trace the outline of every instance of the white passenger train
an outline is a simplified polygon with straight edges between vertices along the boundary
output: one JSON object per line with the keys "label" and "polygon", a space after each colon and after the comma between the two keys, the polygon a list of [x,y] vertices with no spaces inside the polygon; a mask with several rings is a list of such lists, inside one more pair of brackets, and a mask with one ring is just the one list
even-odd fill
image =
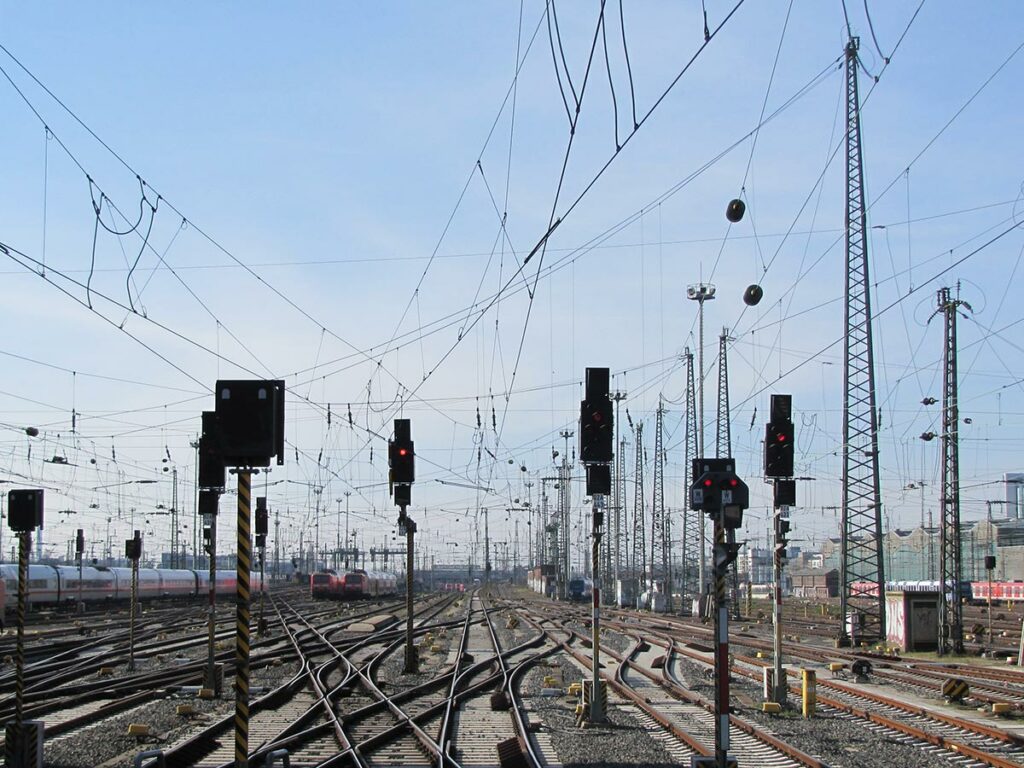
{"label": "white passenger train", "polygon": [[[180,570],[139,568],[138,596],[141,601],[163,598],[205,598],[209,593],[209,572],[200,570]],[[29,564],[27,603],[31,606],[73,603],[79,599],[79,568],[75,566],[57,566]],[[100,603],[131,599],[131,568],[94,566],[83,567],[81,574],[81,598],[86,603]],[[17,609],[18,565],[3,563],[0,567],[0,598],[5,611],[12,612]],[[217,570],[216,575],[216,595],[234,595],[236,588],[236,570]],[[254,572],[250,577],[252,593],[260,590],[260,575]]]}

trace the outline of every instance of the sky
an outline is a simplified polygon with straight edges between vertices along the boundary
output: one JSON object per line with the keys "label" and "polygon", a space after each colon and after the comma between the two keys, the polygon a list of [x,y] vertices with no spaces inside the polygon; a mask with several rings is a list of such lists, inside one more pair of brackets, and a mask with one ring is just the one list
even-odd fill
{"label": "sky", "polygon": [[[565,453],[574,458],[579,403],[586,366],[609,367],[622,400],[619,420],[632,510],[635,444],[629,423],[644,422],[645,504],[651,506],[656,410],[664,403],[665,500],[678,530],[684,494],[685,353],[700,347],[696,304],[685,299],[689,284],[713,282],[717,298],[705,305],[705,441],[715,445],[719,335],[728,327],[732,452],[753,493],[744,538],[764,541],[771,499],[761,476],[763,427],[773,392],[793,395],[799,484],[792,540],[811,549],[838,530],[842,439],[846,24],[842,2],[706,2],[706,26],[700,2],[605,3],[572,2],[327,3],[31,4],[0,2],[0,329],[0,482],[47,490],[45,551],[61,557],[80,527],[94,556],[142,528],[151,554],[168,546],[176,475],[182,539],[192,545],[196,435],[218,378],[284,378],[288,388],[285,463],[253,481],[280,519],[285,552],[302,540],[338,541],[349,508],[349,530],[364,547],[392,544],[396,512],[387,491],[386,443],[394,417],[411,418],[418,459],[412,510],[424,549],[444,561],[470,558],[486,508],[491,537],[525,555],[542,488]],[[920,401],[942,395],[942,318],[933,319],[938,288],[949,286],[968,304],[958,319],[962,516],[978,520],[1002,494],[1002,473],[1024,470],[1024,348],[1020,341],[1024,198],[1020,98],[1024,10],[1015,2],[847,2],[850,31],[860,39],[860,86],[884,527],[910,527],[939,512],[941,446],[919,435],[941,431],[941,408]],[[573,538],[582,545],[583,471],[574,463]],[[736,196],[748,204],[744,220],[730,226],[724,208]],[[742,291],[755,282],[765,291],[759,306],[745,307]],[[220,515],[221,537],[234,516]]]}

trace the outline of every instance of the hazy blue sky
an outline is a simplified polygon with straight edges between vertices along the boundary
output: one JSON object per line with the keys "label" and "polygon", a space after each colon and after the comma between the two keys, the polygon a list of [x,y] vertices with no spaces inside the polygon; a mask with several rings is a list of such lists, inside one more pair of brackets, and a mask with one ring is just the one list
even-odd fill
{"label": "hazy blue sky", "polygon": [[[527,515],[504,511],[530,493],[535,504],[563,429],[574,427],[585,366],[610,366],[632,421],[644,420],[649,480],[658,395],[666,398],[667,504],[682,506],[683,349],[696,347],[696,306],[684,298],[687,284],[711,279],[719,297],[706,308],[707,441],[713,446],[718,334],[729,326],[734,453],[756,496],[746,536],[764,536],[768,488],[759,481],[762,431],[771,392],[792,392],[798,427],[798,473],[818,479],[802,485],[794,537],[812,543],[834,533],[841,472],[844,176],[843,50],[846,34],[841,1],[771,1],[736,3],[708,0],[709,45],[698,1],[624,3],[625,50],[618,2],[606,4],[607,61],[595,2],[557,4],[562,51],[550,42],[544,2],[524,3],[0,3],[0,66],[38,113],[0,76],[0,243],[17,250],[0,262],[0,478],[48,487],[47,541],[60,554],[78,526],[120,542],[128,533],[132,506],[158,543],[167,539],[171,483],[164,467],[180,468],[179,506],[191,511],[192,440],[217,377],[284,376],[289,386],[287,464],[270,474],[269,496],[291,541],[314,528],[315,487],[331,513],[320,534],[332,540],[345,491],[366,545],[389,537],[395,514],[387,496],[385,441],[395,415],[411,416],[420,463],[413,504],[427,545],[441,557],[468,552],[477,507],[490,508],[492,537],[511,541],[516,517],[525,555]],[[941,321],[930,322],[937,288],[957,283],[975,312],[960,322],[963,516],[982,517],[1003,472],[1024,470],[1024,365],[1020,215],[1024,214],[1021,85],[1024,10],[1019,2],[868,2],[850,2],[850,24],[861,40],[864,149],[869,215],[884,508],[889,525],[911,526],[921,519],[922,495],[905,487],[924,480],[924,508],[938,514],[939,444],[918,439],[925,430],[941,431],[938,408],[919,401],[941,395]],[[723,210],[741,191],[749,206],[744,222],[729,228]],[[570,133],[559,78],[570,108],[584,94],[561,185]],[[742,289],[755,280],[765,287],[762,304],[744,312]],[[516,273],[555,215],[563,221],[521,273]],[[39,86],[41,82],[95,133],[93,137]],[[31,423],[43,431],[32,441],[20,430]],[[43,461],[66,456],[70,468]]]}

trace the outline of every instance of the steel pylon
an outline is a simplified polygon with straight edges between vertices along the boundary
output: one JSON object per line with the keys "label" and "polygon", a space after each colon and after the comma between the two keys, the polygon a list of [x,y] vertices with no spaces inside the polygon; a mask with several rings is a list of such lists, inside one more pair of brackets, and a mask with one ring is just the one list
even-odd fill
{"label": "steel pylon", "polygon": [[845,61],[847,95],[846,170],[846,280],[845,303],[843,443],[841,562],[841,618],[840,641],[845,644],[851,640],[847,617],[854,611],[856,641],[885,638],[884,585],[885,581],[881,531],[881,500],[878,467],[878,445],[866,215],[857,71],[859,39],[851,38],[846,46]]}
{"label": "steel pylon", "polygon": [[959,411],[958,406],[957,339],[956,317],[959,306],[971,306],[958,298],[952,299],[949,288],[943,287],[937,293],[937,314],[942,313],[945,319],[943,365],[943,415],[942,426],[943,472],[941,502],[940,554],[942,581],[940,592],[940,619],[938,651],[940,655],[950,652],[961,655],[964,651],[964,635],[962,597],[963,572],[961,538],[958,438]]}
{"label": "steel pylon", "polygon": [[634,576],[636,584],[635,600],[637,605],[644,586],[646,569],[646,545],[644,499],[643,484],[643,426],[641,421],[635,425],[635,456],[636,460],[635,481],[635,494],[633,516],[633,554]]}
{"label": "steel pylon", "polygon": [[[716,458],[732,458],[731,441],[730,411],[727,352],[728,343],[731,339],[728,328],[723,328],[719,341],[718,394],[718,401],[716,425]],[[733,560],[729,567],[729,582],[732,593],[731,598],[731,606],[734,619],[740,619],[739,582],[739,558]]]}
{"label": "steel pylon", "polygon": [[661,577],[666,593],[666,611],[673,611],[672,590],[671,545],[671,522],[664,503],[664,467],[665,459],[663,447],[664,407],[660,399],[656,416],[655,445],[654,450],[653,487],[651,541],[652,586],[656,573]]}
{"label": "steel pylon", "polygon": [[[704,577],[703,562],[704,547],[701,535],[700,522],[701,512],[689,509],[689,504],[685,504],[682,514],[683,525],[682,542],[681,575],[682,613],[689,616],[692,612],[693,601],[701,595]],[[684,482],[683,487],[687,492],[694,480],[692,476],[692,461],[699,456],[694,367],[694,354],[687,348],[684,352],[687,366],[684,423]]]}

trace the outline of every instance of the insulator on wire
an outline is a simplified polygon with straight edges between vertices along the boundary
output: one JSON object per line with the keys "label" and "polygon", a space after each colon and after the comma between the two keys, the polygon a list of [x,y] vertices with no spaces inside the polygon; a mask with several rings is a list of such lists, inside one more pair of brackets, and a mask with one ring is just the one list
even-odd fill
{"label": "insulator on wire", "polygon": [[759,284],[751,284],[745,290],[743,298],[744,302],[749,306],[756,306],[761,300],[763,296],[763,290]]}

